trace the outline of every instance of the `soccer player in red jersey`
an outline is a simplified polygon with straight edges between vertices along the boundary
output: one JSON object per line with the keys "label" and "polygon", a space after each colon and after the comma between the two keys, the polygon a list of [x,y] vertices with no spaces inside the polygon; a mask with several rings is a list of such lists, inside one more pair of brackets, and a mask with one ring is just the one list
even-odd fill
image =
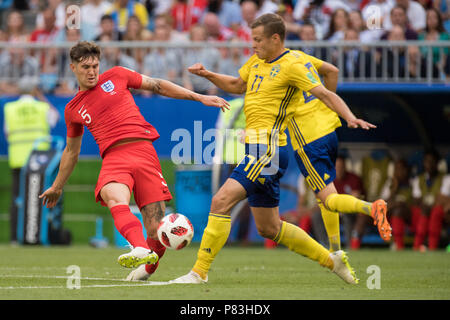
{"label": "soccer player in red jersey", "polygon": [[[58,174],[53,183],[40,197],[48,208],[55,206],[62,193],[64,186],[77,163],[82,141],[84,126],[88,128],[98,144],[102,162],[102,166],[95,191],[96,201],[109,208],[118,231],[126,238],[133,248],[130,252],[120,256],[118,262],[123,266],[131,268],[140,266],[140,279],[147,277],[157,269],[159,259],[165,253],[165,247],[158,241],[156,229],[165,212],[165,202],[173,198],[163,177],[158,157],[152,143],[159,135],[155,128],[144,119],[134,101],[130,88],[148,90],[160,95],[178,99],[196,100],[208,106],[218,107],[225,111],[229,104],[221,97],[201,95],[165,80],[151,78],[122,67],[114,67],[99,75],[100,48],[94,43],[84,41],[73,46],[70,51],[71,62],[70,66],[76,77],[79,85],[79,90],[75,97],[65,106],[65,118],[67,129],[67,143],[62,155]],[[147,241],[143,235],[142,225],[139,220],[130,210],[129,206],[131,191],[142,214],[144,226],[147,232]],[[133,271],[129,277],[133,278]]]}

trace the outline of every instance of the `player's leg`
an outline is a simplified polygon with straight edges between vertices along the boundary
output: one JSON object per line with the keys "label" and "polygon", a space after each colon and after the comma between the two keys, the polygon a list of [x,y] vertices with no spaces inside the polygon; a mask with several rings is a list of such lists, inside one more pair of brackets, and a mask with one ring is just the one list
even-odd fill
{"label": "player's leg", "polygon": [[238,202],[246,198],[246,191],[241,184],[232,178],[228,178],[224,184],[213,197],[212,200],[207,226],[204,230],[199,249],[197,255],[197,259],[190,273],[189,273],[170,282],[175,283],[199,283],[206,282],[208,278],[208,273],[211,265],[216,256],[225,244],[228,238],[231,228],[231,222],[230,211]]}
{"label": "player's leg", "polygon": [[146,280],[155,272],[159,265],[159,262],[163,256],[166,250],[166,246],[162,245],[158,238],[157,233],[157,228],[161,220],[165,214],[165,210],[166,206],[164,201],[159,201],[152,203],[148,204],[141,208],[141,212],[143,219],[144,226],[147,232],[147,237],[146,241],[150,249],[154,251],[159,257],[158,261],[154,264],[147,264],[139,266],[138,268],[134,270],[127,276],[127,280]]}
{"label": "player's leg", "polygon": [[198,274],[205,280],[211,265],[215,257],[225,244],[228,238],[231,228],[231,222],[230,211],[238,202],[246,198],[246,192],[240,183],[230,177],[213,197],[212,200],[208,222],[203,234],[199,250],[197,255],[197,259],[192,270]]}
{"label": "player's leg", "polygon": [[278,207],[251,207],[258,233],[262,236],[273,240],[279,244],[283,244],[292,251],[319,263],[320,265],[329,269],[335,273],[348,283],[357,283],[358,281],[354,272],[348,264],[347,258],[344,252],[340,251],[331,253],[311,237],[303,230],[297,226],[280,220],[279,217]]}
{"label": "player's leg", "polygon": [[115,226],[121,235],[134,247],[143,247],[149,249],[143,234],[142,225],[138,218],[131,212],[129,204],[131,193],[127,185],[115,182],[112,182],[105,185],[100,192],[101,197],[111,212]]}
{"label": "player's leg", "polygon": [[119,264],[125,267],[136,267],[142,264],[152,264],[158,262],[158,256],[150,250],[145,239],[141,222],[131,211],[129,207],[129,204],[131,193],[128,185],[115,182],[110,182],[103,186],[100,191],[100,195],[103,201],[109,209],[113,218],[115,226],[119,232],[133,247],[131,252],[121,255],[118,259]]}

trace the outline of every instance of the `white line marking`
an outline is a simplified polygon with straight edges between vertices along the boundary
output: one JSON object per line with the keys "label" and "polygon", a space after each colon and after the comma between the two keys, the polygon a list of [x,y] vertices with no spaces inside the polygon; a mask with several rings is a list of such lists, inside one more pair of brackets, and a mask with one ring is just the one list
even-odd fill
{"label": "white line marking", "polygon": [[[80,280],[111,281],[116,281],[127,282],[127,284],[116,284],[94,285],[85,285],[80,288],[97,288],[120,287],[131,287],[154,286],[167,285],[171,283],[165,282],[151,281],[147,282],[135,281],[128,281],[124,279],[98,278],[85,277],[81,277]],[[4,287],[0,287],[0,290],[23,289],[67,289],[67,286],[17,286],[19,287],[11,286],[6,286]],[[62,279],[67,279],[69,276],[53,276],[31,275],[1,275],[0,277],[5,278],[7,277],[12,278],[39,278]]]}

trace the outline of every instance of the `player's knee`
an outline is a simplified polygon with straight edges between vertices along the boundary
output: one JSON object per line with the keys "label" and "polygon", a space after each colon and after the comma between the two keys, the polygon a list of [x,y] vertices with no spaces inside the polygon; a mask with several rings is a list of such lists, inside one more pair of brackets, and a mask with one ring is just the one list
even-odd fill
{"label": "player's knee", "polygon": [[257,230],[259,235],[265,238],[270,239],[274,239],[278,233],[279,229],[279,226],[274,224],[269,224],[265,225],[257,226]]}
{"label": "player's knee", "polygon": [[225,192],[218,192],[213,196],[211,204],[211,212],[220,214],[224,214],[228,213],[231,209],[229,198]]}

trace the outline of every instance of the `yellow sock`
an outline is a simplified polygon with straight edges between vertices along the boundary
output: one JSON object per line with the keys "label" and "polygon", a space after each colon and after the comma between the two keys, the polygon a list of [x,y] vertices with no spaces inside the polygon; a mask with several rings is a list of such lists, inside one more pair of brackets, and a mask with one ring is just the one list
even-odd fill
{"label": "yellow sock", "polygon": [[317,200],[320,209],[324,224],[328,237],[329,241],[330,251],[333,252],[337,251],[341,249],[340,235],[339,212],[330,211],[324,206],[320,200]]}
{"label": "yellow sock", "polygon": [[358,213],[365,214],[371,216],[372,203],[361,200],[351,195],[333,193],[327,197],[325,201],[325,205],[329,210],[342,213]]}
{"label": "yellow sock", "polygon": [[205,280],[212,263],[215,257],[225,244],[228,238],[231,228],[231,216],[225,215],[210,213],[209,215],[208,222],[203,234],[199,250],[197,256],[197,260],[192,270],[199,274]]}
{"label": "yellow sock", "polygon": [[273,240],[278,243],[282,244],[289,248],[290,250],[309,258],[315,261],[318,261],[321,266],[327,267],[332,270],[333,266],[333,262],[330,257],[330,252],[308,235],[305,231],[298,227],[292,224],[283,221],[280,230],[277,235]]}

